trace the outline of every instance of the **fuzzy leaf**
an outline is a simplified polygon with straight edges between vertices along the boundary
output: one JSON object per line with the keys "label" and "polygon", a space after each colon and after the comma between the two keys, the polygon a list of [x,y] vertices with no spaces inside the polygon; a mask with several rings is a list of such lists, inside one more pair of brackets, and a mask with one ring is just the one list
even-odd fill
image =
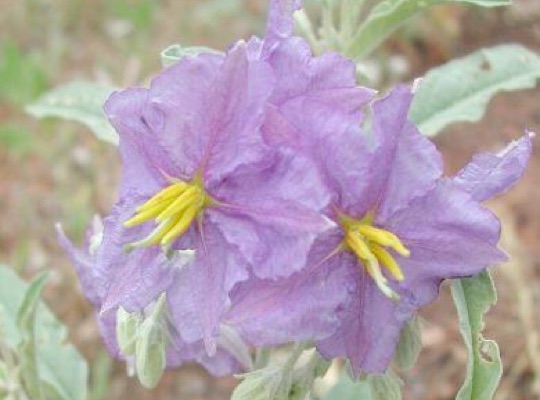
{"label": "fuzzy leaf", "polygon": [[[36,319],[34,323],[37,369],[44,394],[44,398],[48,400],[85,400],[87,393],[87,379],[88,373],[86,363],[72,345],[65,343],[67,339],[66,329],[59,322],[41,300],[37,306]],[[30,287],[30,292],[25,298],[29,285],[20,279],[9,267],[0,265],[0,308],[4,316],[3,320],[6,344],[12,349],[17,349],[26,339],[19,329],[19,325],[25,330],[28,326],[27,312],[32,311],[32,304],[38,293],[39,287],[35,285]]]}
{"label": "fuzzy leaf", "polygon": [[118,144],[118,135],[110,124],[103,110],[103,105],[107,98],[114,90],[114,88],[96,83],[81,81],[76,81],[60,86],[46,93],[36,101],[26,107],[26,111],[35,117],[39,118],[50,117],[58,117],[83,123],[91,129],[98,139],[114,144]]}
{"label": "fuzzy leaf", "polygon": [[455,3],[468,3],[486,7],[491,7],[507,5],[511,4],[511,0],[386,0],[381,2],[374,7],[345,50],[345,54],[352,58],[360,58],[365,56],[370,53],[378,47],[382,41],[392,34],[395,30],[411,17],[430,6],[442,4]]}
{"label": "fuzzy leaf", "polygon": [[423,134],[430,136],[437,134],[441,129],[450,123],[458,121],[476,121],[482,118],[489,100],[498,92],[524,89],[535,87],[540,77],[540,56],[518,45],[502,45],[487,49],[484,49],[431,70],[422,81],[416,94],[410,112],[411,119],[416,123]]}
{"label": "fuzzy leaf", "polygon": [[[19,283],[19,279],[13,271],[7,266],[0,264],[0,315],[2,315],[2,339],[11,349],[15,349],[22,339],[17,325],[17,313],[23,301],[26,286],[21,287]],[[14,286],[13,282],[17,282]]]}
{"label": "fuzzy leaf", "polygon": [[394,359],[394,361],[399,369],[406,371],[412,367],[416,361],[422,348],[420,326],[419,320],[417,316],[414,316],[404,327],[401,333],[400,340],[397,347]]}
{"label": "fuzzy leaf", "polygon": [[481,333],[484,327],[483,316],[496,301],[496,292],[491,278],[488,272],[483,272],[477,276],[453,281],[452,292],[454,300],[458,313],[460,324],[460,330],[468,351],[468,360],[466,377],[462,387],[459,391],[456,400],[492,400],[503,371],[498,347],[495,341],[484,339]]}
{"label": "fuzzy leaf", "polygon": [[23,301],[17,313],[17,325],[21,334],[21,341],[18,346],[19,364],[21,371],[21,378],[27,393],[31,398],[36,400],[43,399],[43,394],[40,382],[39,371],[36,354],[35,326],[36,314],[40,299],[40,296],[47,279],[47,273],[42,273],[31,282],[25,293]]}

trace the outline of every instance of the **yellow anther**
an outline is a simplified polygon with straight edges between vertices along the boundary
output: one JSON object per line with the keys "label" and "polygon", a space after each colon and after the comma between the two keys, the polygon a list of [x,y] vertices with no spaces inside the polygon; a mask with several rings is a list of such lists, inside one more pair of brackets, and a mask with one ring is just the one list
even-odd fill
{"label": "yellow anther", "polygon": [[202,181],[198,178],[189,183],[177,181],[162,190],[138,208],[136,215],[124,222],[124,226],[128,227],[132,227],[153,219],[155,219],[156,226],[151,233],[144,238],[126,245],[127,250],[136,247],[150,246],[157,245],[168,246],[178,237],[185,233],[198,214],[206,207],[212,205],[212,199],[207,195],[202,186]]}
{"label": "yellow anther", "polygon": [[190,186],[184,182],[178,182],[165,188],[159,192],[142,205],[136,208],[136,211],[140,212],[152,207],[159,203],[164,202],[162,201],[168,200],[180,195],[185,190]]}
{"label": "yellow anther", "polygon": [[193,205],[184,212],[181,217],[178,221],[163,237],[161,241],[161,245],[167,245],[171,243],[175,239],[179,236],[183,234],[189,227],[197,215],[200,209],[199,205]]}
{"label": "yellow anther", "polygon": [[374,256],[373,259],[365,260],[364,263],[366,270],[370,276],[374,281],[381,292],[388,297],[395,300],[399,299],[399,295],[389,286],[386,277],[382,273],[380,266],[376,258]]}
{"label": "yellow anther", "polygon": [[390,232],[383,229],[377,228],[370,225],[362,224],[357,227],[358,232],[365,236],[369,240],[375,243],[386,247],[390,247],[400,254],[406,257],[410,256],[410,251],[406,248],[397,236]]}
{"label": "yellow anther", "polygon": [[181,195],[168,205],[156,218],[156,222],[161,222],[165,220],[173,215],[180,213],[186,209],[190,206],[198,202],[202,202],[202,193],[201,189],[195,186],[192,186],[184,191]]}
{"label": "yellow anther", "polygon": [[[389,231],[379,228],[373,226],[374,214],[367,214],[363,219],[355,219],[344,215],[340,215],[340,222],[345,235],[342,245],[356,255],[359,262],[363,265],[366,272],[374,282],[384,295],[392,299],[399,299],[399,294],[392,289],[388,281],[387,277],[391,276],[395,281],[403,281],[405,277],[402,270],[392,254],[387,250],[389,248],[406,257],[410,256],[410,252],[396,235]],[[389,272],[385,275],[382,270],[383,266]]]}
{"label": "yellow anther", "polygon": [[374,255],[373,255],[365,241],[364,241],[353,231],[348,231],[346,234],[346,238],[345,242],[349,247],[356,255],[359,259],[366,261],[371,259],[375,259]]}
{"label": "yellow anther", "polygon": [[384,249],[380,246],[375,244],[371,244],[370,248],[372,252],[378,260],[380,264],[387,268],[390,273],[396,280],[400,281],[404,281],[404,275],[399,265],[391,254]]}
{"label": "yellow anther", "polygon": [[128,220],[124,222],[124,226],[129,228],[143,223],[157,216],[169,205],[165,202],[161,202],[153,205],[142,210],[138,212],[135,216]]}
{"label": "yellow anther", "polygon": [[395,235],[385,230],[374,227],[370,225],[365,224],[361,224],[357,226],[357,231],[371,241],[376,242],[384,246],[387,246],[394,242]]}
{"label": "yellow anther", "polygon": [[179,215],[175,217],[163,222],[156,227],[148,236],[143,239],[139,241],[128,244],[126,247],[128,250],[137,247],[143,247],[157,245],[162,241],[164,235],[181,219],[182,215]]}
{"label": "yellow anther", "polygon": [[391,244],[387,247],[390,247],[398,253],[404,257],[409,257],[410,255],[410,250],[404,246],[404,244],[396,236],[396,240]]}

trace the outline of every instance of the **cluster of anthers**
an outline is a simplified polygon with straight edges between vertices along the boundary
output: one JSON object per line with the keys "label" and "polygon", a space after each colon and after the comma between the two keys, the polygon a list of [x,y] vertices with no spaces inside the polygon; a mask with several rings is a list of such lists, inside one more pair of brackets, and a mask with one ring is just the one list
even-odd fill
{"label": "cluster of anthers", "polygon": [[373,225],[373,216],[369,215],[362,219],[358,220],[342,215],[340,219],[345,236],[342,245],[345,249],[351,251],[365,268],[367,272],[377,285],[377,286],[388,298],[399,299],[399,295],[388,286],[388,281],[381,269],[381,265],[387,269],[390,274],[395,280],[400,281],[404,280],[404,274],[398,263],[394,257],[386,248],[390,249],[404,257],[410,257],[410,252],[396,235],[391,232]]}
{"label": "cluster of anthers", "polygon": [[129,228],[142,224],[153,219],[157,225],[151,233],[141,240],[128,244],[127,248],[144,247],[155,245],[160,245],[166,247],[172,244],[172,242],[186,232],[193,222],[200,214],[200,212],[213,203],[212,199],[208,196],[203,187],[200,178],[195,178],[191,182],[187,182],[176,180],[171,184],[160,191],[143,204],[136,208],[136,212],[134,216],[123,223],[124,227]]}

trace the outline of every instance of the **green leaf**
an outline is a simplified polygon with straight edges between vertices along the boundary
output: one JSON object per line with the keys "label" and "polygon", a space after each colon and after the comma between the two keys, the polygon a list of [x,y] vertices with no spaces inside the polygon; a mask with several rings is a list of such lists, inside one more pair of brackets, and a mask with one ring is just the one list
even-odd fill
{"label": "green leaf", "polygon": [[374,7],[345,50],[345,54],[352,58],[360,58],[365,56],[374,50],[401,25],[410,18],[429,6],[451,3],[469,3],[486,7],[491,7],[507,5],[511,4],[511,0],[384,0]]}
{"label": "green leaf", "polygon": [[400,378],[390,370],[383,374],[366,375],[357,381],[352,381],[348,374],[343,374],[338,382],[326,395],[322,400],[401,400],[402,396],[401,392],[402,382]]}
{"label": "green leaf", "polygon": [[231,397],[231,400],[287,400],[283,395],[283,386],[288,393],[290,386],[290,382],[284,374],[284,369],[280,366],[270,366],[241,375],[243,379],[241,383],[236,387]]}
{"label": "green leaf", "polygon": [[47,280],[48,274],[45,272],[37,276],[29,285],[26,291],[21,305],[17,313],[17,324],[20,331],[23,335],[29,334],[33,335],[36,310],[38,306],[42,290]]}
{"label": "green leaf", "polygon": [[115,88],[90,82],[76,81],[58,87],[46,93],[36,101],[26,107],[26,111],[35,117],[39,118],[50,117],[58,117],[83,123],[90,128],[97,137],[102,140],[114,144],[118,144],[118,136],[113,128],[110,124],[103,110],[103,104]]}
{"label": "green leaf", "polygon": [[406,371],[410,369],[416,361],[422,348],[420,326],[419,320],[417,316],[415,316],[409,321],[408,321],[402,330],[399,342],[395,354],[394,361],[400,370]]}
{"label": "green leaf", "polygon": [[50,386],[51,390],[58,394],[50,398],[61,400],[86,400],[87,394],[88,368],[86,363],[72,344],[65,344],[66,338],[59,342],[49,342],[49,337],[55,336],[53,332],[47,335],[45,330],[38,341],[38,358],[40,374],[40,378],[46,386]]}
{"label": "green leaf", "polygon": [[161,52],[161,59],[163,67],[167,67],[174,64],[184,57],[189,56],[196,56],[203,53],[220,54],[220,52],[214,49],[208,47],[200,46],[182,46],[179,44],[175,44],[168,47]]}
{"label": "green leaf", "polygon": [[21,341],[18,346],[19,364],[21,372],[21,378],[26,391],[31,398],[36,400],[44,398],[39,377],[39,369],[36,354],[35,327],[36,314],[39,303],[41,293],[47,279],[47,273],[42,273],[31,282],[24,296],[24,298],[17,314],[17,325],[21,334]]}
{"label": "green leaf", "polygon": [[430,136],[434,135],[449,123],[459,121],[476,121],[481,118],[489,101],[497,92],[523,89],[535,87],[540,76],[540,56],[518,45],[502,45],[487,49],[481,50],[463,58],[452,61],[440,67],[431,70],[422,81],[415,96],[410,113],[411,120],[416,123],[423,134]]}
{"label": "green leaf", "polygon": [[106,399],[113,371],[113,362],[108,353],[103,349],[98,355],[96,359],[92,364],[91,383],[89,386],[88,400],[102,400]]}
{"label": "green leaf", "polygon": [[503,371],[498,347],[495,341],[484,339],[481,333],[484,327],[483,316],[496,301],[496,292],[491,277],[487,271],[476,276],[453,281],[452,292],[454,300],[458,313],[460,324],[460,330],[469,354],[466,377],[462,387],[459,391],[456,400],[492,400]]}
{"label": "green leaf", "polygon": [[15,349],[21,340],[21,336],[17,326],[17,313],[23,300],[26,289],[26,284],[22,285],[15,273],[8,267],[0,264],[0,315],[2,315],[2,338],[10,348]]}
{"label": "green leaf", "polygon": [[[40,301],[37,307],[34,329],[36,348],[37,369],[46,400],[85,400],[87,396],[87,379],[88,373],[87,366],[84,360],[71,344],[66,344],[67,332],[63,325],[58,321],[47,307]],[[31,286],[29,291],[29,285],[20,279],[9,267],[0,265],[0,309],[4,317],[2,322],[5,335],[5,342],[12,349],[17,349],[21,343],[25,342],[24,334],[19,330],[19,326],[26,329],[24,325],[28,324],[27,313],[32,310],[32,304],[38,292],[40,281]]]}

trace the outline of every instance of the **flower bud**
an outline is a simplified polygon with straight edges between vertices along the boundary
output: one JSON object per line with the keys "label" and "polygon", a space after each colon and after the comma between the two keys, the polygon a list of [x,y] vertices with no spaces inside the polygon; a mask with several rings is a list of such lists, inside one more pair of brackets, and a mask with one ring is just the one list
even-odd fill
{"label": "flower bud", "polygon": [[167,341],[162,328],[158,325],[161,325],[150,319],[145,321],[140,328],[135,346],[135,365],[137,376],[143,386],[150,389],[155,387],[159,381],[162,375],[166,365],[166,353]]}
{"label": "flower bud", "polygon": [[120,306],[117,311],[116,336],[118,344],[121,354],[127,357],[135,354],[135,345],[137,337],[137,333],[142,323],[143,319],[142,314],[137,312],[131,313],[127,312],[124,308]]}
{"label": "flower bud", "polygon": [[158,383],[166,366],[166,352],[168,344],[168,337],[166,315],[167,313],[166,294],[162,293],[156,303],[152,311],[145,319],[137,330],[135,348],[135,366],[137,377],[143,386],[150,389],[155,387]]}

